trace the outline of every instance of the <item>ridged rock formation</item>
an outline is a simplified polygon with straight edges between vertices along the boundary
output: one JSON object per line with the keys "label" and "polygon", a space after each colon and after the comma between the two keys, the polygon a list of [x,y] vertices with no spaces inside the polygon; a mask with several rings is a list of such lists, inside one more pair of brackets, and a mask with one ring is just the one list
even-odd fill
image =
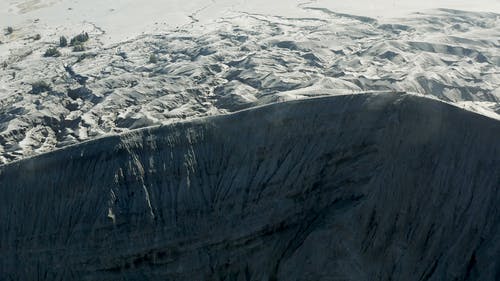
{"label": "ridged rock formation", "polygon": [[134,131],[123,135],[103,138],[6,165],[0,167],[0,280],[226,280],[231,281],[270,280],[500,280],[500,122],[438,101],[404,94],[361,94],[280,103],[221,116]]}

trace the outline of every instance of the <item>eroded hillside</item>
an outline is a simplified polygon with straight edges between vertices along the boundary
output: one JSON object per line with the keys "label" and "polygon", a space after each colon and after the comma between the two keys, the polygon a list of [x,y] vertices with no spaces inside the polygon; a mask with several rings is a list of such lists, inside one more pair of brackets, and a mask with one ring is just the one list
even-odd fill
{"label": "eroded hillside", "polygon": [[106,137],[0,167],[0,275],[12,280],[331,280],[496,280],[500,275],[499,253],[500,249],[500,187],[500,122],[438,101],[410,95],[390,94],[361,94],[285,102],[230,114],[134,131],[118,136]]}

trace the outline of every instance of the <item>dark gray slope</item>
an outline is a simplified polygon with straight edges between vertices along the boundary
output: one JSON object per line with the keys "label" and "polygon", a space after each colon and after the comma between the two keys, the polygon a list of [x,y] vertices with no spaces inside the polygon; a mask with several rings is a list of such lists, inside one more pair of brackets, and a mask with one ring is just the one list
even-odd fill
{"label": "dark gray slope", "polygon": [[436,101],[410,95],[376,94],[331,97],[270,105],[233,114],[156,128],[140,130],[121,136],[108,137],[0,167],[0,280],[346,280],[500,280],[500,122]]}

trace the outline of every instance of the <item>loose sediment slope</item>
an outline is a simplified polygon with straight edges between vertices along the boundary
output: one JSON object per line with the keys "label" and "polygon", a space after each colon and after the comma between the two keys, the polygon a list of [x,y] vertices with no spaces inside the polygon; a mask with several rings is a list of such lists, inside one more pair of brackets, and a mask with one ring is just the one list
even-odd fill
{"label": "loose sediment slope", "polygon": [[227,115],[135,131],[123,135],[99,139],[0,167],[0,276],[10,280],[500,280],[500,211],[498,207],[500,200],[500,122],[437,101],[410,95],[374,94],[330,97],[275,104]]}

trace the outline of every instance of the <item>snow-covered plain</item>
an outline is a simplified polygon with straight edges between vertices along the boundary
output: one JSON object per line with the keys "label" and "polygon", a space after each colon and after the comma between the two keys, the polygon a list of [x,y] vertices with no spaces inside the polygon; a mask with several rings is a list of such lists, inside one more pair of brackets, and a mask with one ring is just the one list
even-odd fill
{"label": "snow-covered plain", "polygon": [[303,7],[327,8],[336,12],[381,19],[400,18],[412,13],[441,8],[480,12],[487,12],[500,13],[500,1],[496,0],[461,1],[451,0],[422,0],[418,1],[396,0],[367,0],[345,1],[317,0],[278,0],[274,1],[260,0],[249,1],[245,0],[192,0],[188,1],[174,0],[149,0],[145,1],[131,0],[1,0],[0,4],[0,25],[24,25],[38,18],[40,25],[46,25],[52,29],[71,31],[79,31],[84,22],[93,23],[107,32],[107,36],[103,38],[108,42],[117,42],[132,38],[143,33],[150,33],[154,31],[162,31],[196,22],[206,23],[235,12],[244,12],[256,14],[289,17],[306,17],[311,15]]}
{"label": "snow-covered plain", "polygon": [[[433,97],[482,114],[499,119],[500,109],[500,1],[358,1],[352,2],[330,1],[130,1],[95,1],[40,0],[36,1],[0,1],[0,26],[13,26],[13,34],[0,34],[0,164],[97,137],[152,125],[169,123],[200,116],[222,114],[258,105],[313,96],[381,91],[398,92],[402,91]],[[88,32],[91,38],[84,52],[72,52],[70,48],[60,48],[62,55],[56,58],[46,58],[42,56],[49,47],[56,47],[60,36],[71,37],[82,31]],[[42,80],[49,84],[50,91],[31,93],[31,84]],[[159,59],[154,63],[148,62],[152,53]],[[33,40],[36,34],[41,34],[41,40]]]}

